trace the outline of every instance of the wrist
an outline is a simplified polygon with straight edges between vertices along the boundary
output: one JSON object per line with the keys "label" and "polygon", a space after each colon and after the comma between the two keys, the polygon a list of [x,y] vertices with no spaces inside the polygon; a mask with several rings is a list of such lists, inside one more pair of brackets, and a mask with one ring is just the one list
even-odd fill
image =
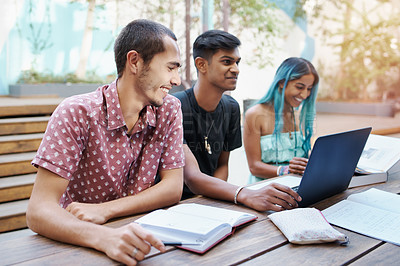
{"label": "wrist", "polygon": [[84,243],[80,244],[83,246],[89,247],[95,249],[104,253],[106,253],[109,245],[109,241],[106,239],[110,239],[110,237],[116,229],[106,226],[97,224],[93,224],[89,222],[86,223],[90,223],[89,227],[87,231],[90,231],[83,238]]}
{"label": "wrist", "polygon": [[112,203],[114,202],[110,201],[109,202],[105,202],[97,204],[99,208],[102,212],[103,216],[105,220],[104,223],[113,218],[119,216],[119,214],[117,211],[117,210]]}

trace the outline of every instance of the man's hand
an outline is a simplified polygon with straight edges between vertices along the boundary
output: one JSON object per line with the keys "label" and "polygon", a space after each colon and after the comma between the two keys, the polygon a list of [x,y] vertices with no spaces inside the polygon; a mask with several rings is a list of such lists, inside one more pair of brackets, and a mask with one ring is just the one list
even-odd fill
{"label": "man's hand", "polygon": [[244,204],[249,207],[254,209],[258,211],[279,211],[292,209],[298,207],[297,201],[301,201],[301,197],[294,191],[288,187],[281,184],[275,183],[270,184],[257,190],[253,190],[245,188],[239,193],[238,197],[238,201]]}
{"label": "man's hand", "polygon": [[140,225],[133,223],[129,224],[119,228],[108,228],[107,232],[102,236],[98,248],[105,253],[111,258],[127,265],[136,265],[137,261],[141,261],[150,251],[152,246],[164,253],[165,247],[161,241],[145,230]]}
{"label": "man's hand", "polygon": [[81,220],[98,224],[104,224],[109,218],[105,210],[107,209],[100,204],[81,203],[77,202],[73,202],[67,206],[66,210],[72,214],[76,217]]}
{"label": "man's hand", "polygon": [[308,160],[307,158],[297,157],[293,157],[291,161],[290,159],[289,166],[289,173],[292,173],[302,175],[304,174],[304,171],[308,162]]}

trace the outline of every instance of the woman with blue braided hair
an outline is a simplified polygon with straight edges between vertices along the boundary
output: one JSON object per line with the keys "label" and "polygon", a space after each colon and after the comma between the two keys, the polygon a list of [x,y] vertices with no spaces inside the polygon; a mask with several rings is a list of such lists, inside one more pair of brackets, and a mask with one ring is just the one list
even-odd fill
{"label": "woman with blue braided hair", "polygon": [[311,148],[310,140],[313,133],[313,125],[315,114],[315,103],[319,81],[319,77],[313,65],[307,59],[292,57],[285,60],[278,68],[272,83],[265,96],[260,99],[255,105],[248,109],[245,115],[245,123],[243,135],[244,145],[248,163],[251,174],[249,179],[249,183],[253,183],[268,178],[291,173],[302,175],[308,162],[308,155]]}

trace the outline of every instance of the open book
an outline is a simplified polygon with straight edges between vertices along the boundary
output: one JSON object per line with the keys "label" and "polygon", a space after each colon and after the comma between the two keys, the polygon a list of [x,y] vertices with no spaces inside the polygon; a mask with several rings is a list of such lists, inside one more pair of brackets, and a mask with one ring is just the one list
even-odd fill
{"label": "open book", "polygon": [[160,239],[165,243],[174,243],[178,247],[199,253],[204,253],[225,238],[233,233],[233,229],[244,224],[257,219],[257,216],[248,213],[191,203],[189,204],[180,204],[172,207],[166,210],[162,209],[156,210],[142,217],[135,221],[137,223]]}
{"label": "open book", "polygon": [[322,211],[323,214],[329,223],[333,224],[346,229],[375,238],[398,245],[400,245],[400,195],[372,188],[367,191],[350,195],[347,199],[340,202]]}
{"label": "open book", "polygon": [[386,182],[390,175],[400,172],[400,138],[397,138],[370,134],[358,163],[355,174],[350,183],[349,188],[370,184],[382,182]]}

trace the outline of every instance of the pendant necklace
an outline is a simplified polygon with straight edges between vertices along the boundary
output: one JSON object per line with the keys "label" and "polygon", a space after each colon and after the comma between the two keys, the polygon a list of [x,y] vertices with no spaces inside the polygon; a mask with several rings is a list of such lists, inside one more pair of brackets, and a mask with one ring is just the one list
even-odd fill
{"label": "pendant necklace", "polygon": [[209,154],[212,154],[211,147],[208,141],[208,137],[211,130],[213,126],[214,122],[214,121],[213,119],[210,127],[208,131],[206,136],[204,136],[205,149],[206,149]]}

